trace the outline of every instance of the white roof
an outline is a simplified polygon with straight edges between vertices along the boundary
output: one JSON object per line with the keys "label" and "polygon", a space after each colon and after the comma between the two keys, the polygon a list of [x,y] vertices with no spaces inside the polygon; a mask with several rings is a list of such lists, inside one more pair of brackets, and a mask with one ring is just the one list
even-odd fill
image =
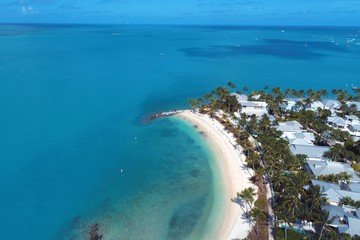
{"label": "white roof", "polygon": [[353,120],[358,121],[359,119],[357,116],[353,115],[345,115],[346,120],[347,119],[349,119]]}
{"label": "white roof", "polygon": [[330,147],[323,146],[319,146],[303,145],[290,144],[289,147],[293,155],[302,154],[307,155],[308,158],[315,158],[320,159],[323,157],[324,153],[330,149]]}
{"label": "white roof", "polygon": [[345,103],[349,106],[354,105],[356,105],[358,111],[360,111],[360,102],[354,101],[349,101]]}
{"label": "white roof", "polygon": [[338,108],[342,105],[341,104],[339,101],[335,100],[327,99],[329,100],[324,100],[321,102],[325,105],[324,106],[331,108],[337,109]]}
{"label": "white roof", "polygon": [[299,122],[295,121],[289,121],[287,122],[280,122],[279,125],[274,126],[275,129],[279,131],[286,132],[301,132],[303,127]]}
{"label": "white roof", "polygon": [[327,122],[335,123],[337,125],[345,125],[346,123],[344,119],[340,117],[336,116],[332,116],[327,118]]}
{"label": "white roof", "polygon": [[267,103],[266,102],[254,101],[244,101],[239,103],[242,105],[240,106],[245,107],[260,107],[265,108],[267,107]]}
{"label": "white roof", "polygon": [[313,133],[305,132],[298,132],[287,136],[288,140],[288,141],[290,144],[301,145],[313,145],[314,140],[315,142],[315,137]]}
{"label": "white roof", "polygon": [[233,93],[229,94],[236,97],[238,102],[240,103],[241,102],[246,101],[248,100],[248,96],[243,94]]}
{"label": "white roof", "polygon": [[360,182],[360,178],[355,172],[353,168],[347,163],[338,162],[322,161],[318,161],[308,160],[307,163],[314,176],[334,174],[338,174],[342,172],[345,172],[351,175],[352,175],[350,181],[353,182]]}
{"label": "white roof", "polygon": [[317,107],[323,108],[324,106],[324,104],[320,101],[313,101],[315,102],[311,103],[311,108],[319,108]]}
{"label": "white roof", "polygon": [[352,129],[350,130],[359,131],[360,129],[360,124],[352,124],[350,125]]}

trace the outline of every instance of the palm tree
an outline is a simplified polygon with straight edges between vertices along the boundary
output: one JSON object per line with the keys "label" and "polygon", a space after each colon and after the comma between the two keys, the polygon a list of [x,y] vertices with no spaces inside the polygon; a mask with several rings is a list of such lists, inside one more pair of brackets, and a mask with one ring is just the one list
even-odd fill
{"label": "palm tree", "polygon": [[338,144],[333,145],[329,151],[325,152],[324,157],[331,159],[338,162],[343,161],[344,157],[344,150],[345,150],[343,145],[336,143]]}
{"label": "palm tree", "polygon": [[259,222],[267,219],[265,212],[260,209],[256,207],[254,207],[249,213],[248,215],[250,219],[250,221],[256,222],[256,228],[255,228],[257,236],[259,234],[259,230],[258,228],[260,223]]}
{"label": "palm tree", "polygon": [[242,91],[243,89],[243,92],[247,93],[249,89],[247,87],[243,87]]}
{"label": "palm tree", "polygon": [[236,88],[235,84],[230,81],[226,84],[232,89],[235,89]]}
{"label": "palm tree", "polygon": [[348,205],[352,206],[354,204],[352,204],[354,200],[350,197],[342,197],[340,200],[339,204],[341,205],[339,206]]}
{"label": "palm tree", "polygon": [[[329,212],[325,211],[322,211],[315,215],[317,219],[316,224],[318,224],[320,228],[320,232],[318,235],[318,240],[321,240],[325,231],[326,235],[337,235],[336,231],[329,225],[333,223],[333,222],[336,217],[336,216],[333,217],[329,219]],[[332,237],[331,239],[333,239]]]}
{"label": "palm tree", "polygon": [[347,182],[347,184],[350,180],[352,176],[352,175],[346,172],[339,172],[341,173],[337,174],[339,180],[345,182]]}
{"label": "palm tree", "polygon": [[312,211],[315,209],[319,209],[321,205],[328,203],[327,202],[327,198],[324,196],[326,196],[321,190],[319,185],[310,185],[309,189],[307,191],[307,197],[308,197],[306,201],[309,206],[310,211]]}
{"label": "palm tree", "polygon": [[255,199],[256,193],[254,188],[250,187],[249,187],[247,188],[246,188],[239,193],[238,191],[237,196],[241,198],[242,198],[247,205],[246,208],[247,209],[246,211],[247,216],[249,212],[249,208],[251,208],[251,206]]}
{"label": "palm tree", "polygon": [[192,110],[195,111],[195,109],[197,106],[197,101],[194,99],[190,98],[189,100],[188,98],[188,102],[190,105]]}

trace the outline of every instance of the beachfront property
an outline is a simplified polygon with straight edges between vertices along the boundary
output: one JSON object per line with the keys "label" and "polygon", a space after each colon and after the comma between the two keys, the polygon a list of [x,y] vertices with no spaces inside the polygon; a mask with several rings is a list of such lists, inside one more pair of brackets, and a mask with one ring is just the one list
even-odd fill
{"label": "beachfront property", "polygon": [[281,131],[282,133],[282,138],[283,138],[289,142],[289,144],[294,145],[314,145],[315,138],[314,134],[310,132],[306,132],[301,124],[297,121],[288,121],[286,122],[281,122],[277,125],[273,126],[277,131]]}
{"label": "beachfront property", "polygon": [[347,132],[353,137],[360,137],[360,121],[358,117],[354,115],[345,115],[343,118],[338,116],[331,116],[327,118],[326,123],[328,126],[342,130]]}
{"label": "beachfront property", "polygon": [[334,114],[340,109],[341,105],[341,103],[339,101],[330,99],[326,99],[328,100],[323,100],[322,102],[324,106],[324,109],[328,109],[329,110]]}
{"label": "beachfront property", "polygon": [[325,153],[326,152],[330,150],[330,147],[325,146],[305,145],[289,144],[289,148],[293,155],[302,154],[302,155],[306,155],[308,160],[320,161],[324,161],[327,160],[323,157]]}
{"label": "beachfront property", "polygon": [[320,107],[320,109],[324,109],[325,107],[325,105],[320,101],[315,101],[311,103],[309,107],[306,108],[306,110],[317,111]]}
{"label": "beachfront property", "polygon": [[355,106],[357,111],[360,111],[360,102],[356,101],[347,101],[346,103],[348,107]]}
{"label": "beachfront property", "polygon": [[297,133],[287,134],[286,136],[286,140],[292,145],[314,145],[315,137],[313,133],[307,132],[299,132]]}
{"label": "beachfront property", "polygon": [[303,132],[303,126],[297,121],[288,121],[286,122],[281,122],[277,125],[273,126],[277,131],[280,131],[284,133],[294,133]]}
{"label": "beachfront property", "polygon": [[350,164],[341,162],[325,161],[308,160],[305,169],[315,177],[317,177],[321,175],[338,174],[342,172],[344,172],[350,175],[351,175],[350,182],[353,183],[360,183],[360,178],[351,166]]}
{"label": "beachfront property", "polygon": [[321,208],[329,213],[328,217],[328,221],[332,219],[334,220],[329,224],[329,225],[334,228],[337,232],[339,234],[345,233],[350,235],[352,236],[359,235],[360,237],[360,209],[356,210],[352,209],[345,209],[339,206],[331,205],[325,205],[321,207]]}
{"label": "beachfront property", "polygon": [[[256,101],[248,100],[248,96],[243,94],[232,93],[231,95],[236,96],[236,98],[241,107],[238,113],[240,114],[244,113],[248,116],[255,115],[258,117],[260,117],[265,114],[268,115],[267,107],[267,103],[262,101]],[[256,99],[256,95],[255,98],[253,97],[251,98],[255,99]]]}
{"label": "beachfront property", "polygon": [[327,125],[332,127],[335,128],[342,130],[346,129],[347,125],[346,120],[344,118],[337,116],[331,116],[327,118],[326,123]]}
{"label": "beachfront property", "polygon": [[[340,185],[323,181],[315,180],[311,180],[311,184],[315,186],[316,184],[320,187],[321,192],[323,192],[326,196],[330,205],[339,205],[344,197],[350,197],[354,200],[356,201],[360,201],[360,193],[359,189],[355,188],[355,191],[351,191],[347,184],[341,184],[340,182]],[[359,186],[359,183],[354,184]]]}
{"label": "beachfront property", "polygon": [[360,124],[359,118],[357,116],[353,115],[345,115],[344,118],[347,124],[349,125]]}
{"label": "beachfront property", "polygon": [[296,111],[300,110],[299,106],[297,104],[298,100],[288,99],[284,99],[282,104],[279,105],[282,110],[291,111]]}

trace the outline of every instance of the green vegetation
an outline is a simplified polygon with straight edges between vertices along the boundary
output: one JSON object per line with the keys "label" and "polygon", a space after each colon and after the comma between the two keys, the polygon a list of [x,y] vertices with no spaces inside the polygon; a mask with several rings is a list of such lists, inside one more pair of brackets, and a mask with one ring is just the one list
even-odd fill
{"label": "green vegetation", "polygon": [[351,175],[346,172],[342,172],[338,174],[321,175],[317,177],[317,180],[333,183],[339,184],[339,181],[349,182],[350,179],[352,175]]}
{"label": "green vegetation", "polygon": [[239,193],[237,193],[237,195],[238,197],[243,199],[245,203],[247,214],[249,214],[249,209],[251,209],[251,206],[255,199],[256,193],[254,188],[250,187],[248,188],[246,188]]}
{"label": "green vegetation", "polygon": [[360,207],[360,201],[356,201],[354,200],[350,197],[343,197],[341,200],[340,204],[343,205],[351,206],[357,209],[359,209]]}
{"label": "green vegetation", "polygon": [[[276,239],[281,240],[285,239],[298,240],[303,240],[308,239],[310,240],[315,239],[312,235],[299,232],[297,232],[293,229],[290,228],[286,230],[286,234],[284,228],[279,228],[279,227],[275,229],[276,233]],[[287,234],[287,236],[284,235]]]}

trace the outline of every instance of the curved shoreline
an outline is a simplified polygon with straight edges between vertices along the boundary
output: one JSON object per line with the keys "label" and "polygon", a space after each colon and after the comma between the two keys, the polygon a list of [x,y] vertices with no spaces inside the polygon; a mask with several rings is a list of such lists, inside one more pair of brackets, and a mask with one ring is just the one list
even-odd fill
{"label": "curved shoreline", "polygon": [[217,204],[223,204],[223,206],[218,206],[222,209],[221,219],[216,219],[215,221],[220,226],[206,239],[223,239],[246,238],[253,227],[244,217],[244,209],[237,203],[231,200],[237,197],[236,196],[237,192],[241,192],[244,188],[251,187],[258,189],[255,185],[251,183],[249,179],[252,175],[252,170],[246,167],[245,156],[242,151],[241,146],[237,145],[233,136],[229,133],[225,131],[223,126],[217,121],[212,119],[208,116],[203,114],[195,113],[189,110],[177,112],[176,116],[177,116],[197,126],[198,130],[202,131],[206,140],[210,145],[215,156],[216,165],[220,174],[221,183],[219,183],[223,190],[222,194],[224,194],[225,201]]}

